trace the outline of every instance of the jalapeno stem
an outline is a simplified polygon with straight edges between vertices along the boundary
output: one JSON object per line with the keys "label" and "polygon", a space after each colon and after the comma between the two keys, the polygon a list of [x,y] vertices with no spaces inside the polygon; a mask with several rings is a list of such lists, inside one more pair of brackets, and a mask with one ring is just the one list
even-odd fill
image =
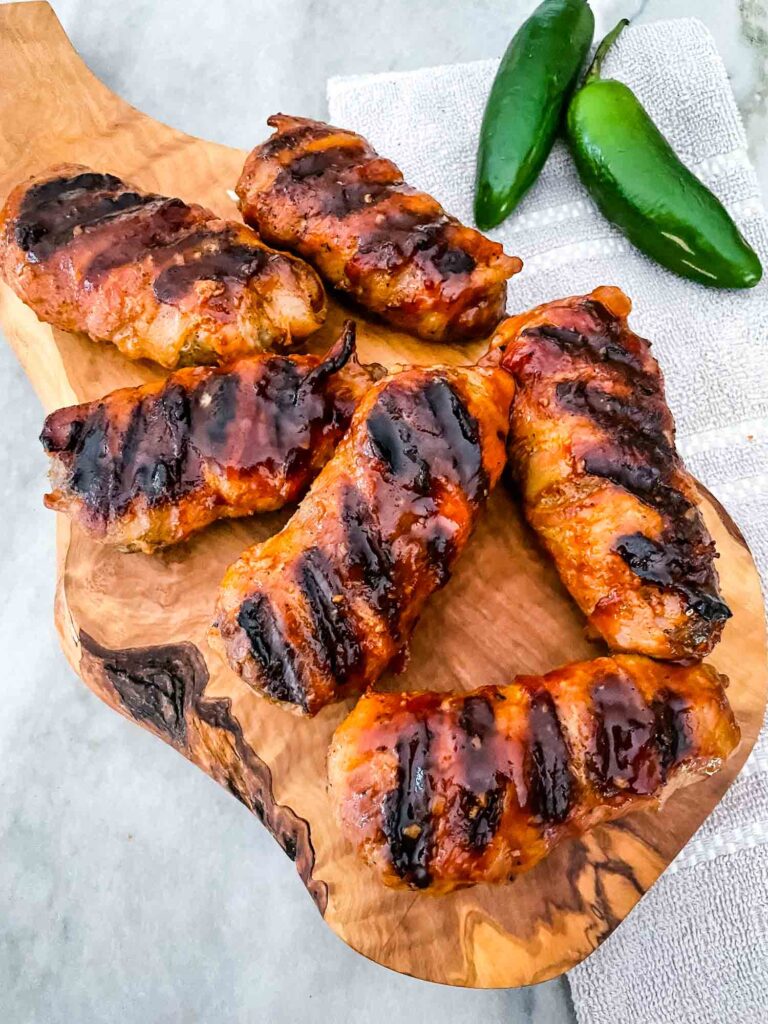
{"label": "jalapeno stem", "polygon": [[600,77],[602,67],[602,63],[608,51],[623,30],[629,23],[629,19],[625,19],[620,20],[616,26],[608,33],[598,46],[591,64],[586,74],[584,81],[584,85]]}

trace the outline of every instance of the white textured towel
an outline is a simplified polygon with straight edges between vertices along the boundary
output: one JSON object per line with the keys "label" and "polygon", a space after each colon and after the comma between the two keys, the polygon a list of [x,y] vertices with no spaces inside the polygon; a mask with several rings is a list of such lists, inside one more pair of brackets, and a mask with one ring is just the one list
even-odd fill
{"label": "white textured towel", "polygon": [[[671,275],[644,258],[601,217],[581,185],[564,146],[558,142],[540,178],[512,218],[491,234],[524,259],[524,271],[510,282],[509,307],[513,312],[565,295],[585,292],[600,284],[619,284],[633,299],[632,327],[652,341],[665,373],[669,401],[677,421],[679,447],[690,468],[727,507],[747,537],[766,584],[768,577],[768,283],[742,293],[706,289]],[[754,1024],[768,1020],[768,740],[765,728],[752,756],[724,800],[632,914],[603,946],[569,975],[579,1024]],[[748,160],[745,135],[724,68],[707,28],[693,18],[640,25],[626,30],[605,62],[605,72],[630,84],[683,160],[722,198],[768,268],[768,225],[756,177]],[[471,224],[475,155],[481,115],[498,62],[485,62],[329,80],[330,121],[363,133],[379,151],[399,163],[408,181],[434,194],[452,214]]]}

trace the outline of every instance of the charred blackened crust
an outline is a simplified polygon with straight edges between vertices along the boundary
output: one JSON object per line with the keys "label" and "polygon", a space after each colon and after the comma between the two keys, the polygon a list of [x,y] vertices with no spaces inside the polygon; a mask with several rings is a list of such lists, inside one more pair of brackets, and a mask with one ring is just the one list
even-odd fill
{"label": "charred blackened crust", "polygon": [[[682,615],[669,625],[669,657],[701,656],[713,647],[731,613],[721,595],[715,565],[716,551],[701,514],[696,486],[683,464],[675,446],[674,423],[665,398],[662,374],[647,341],[630,332],[625,315],[618,314],[598,298],[598,294],[556,302],[517,319],[521,327],[498,333],[504,347],[503,363],[514,375],[522,401],[531,401],[531,415],[544,421],[557,417],[579,424],[570,443],[573,464],[569,481],[557,483],[562,507],[586,494],[592,483],[607,482],[658,515],[661,527],[616,534],[611,550],[649,594],[676,594]],[[526,476],[525,460],[516,457],[516,429],[514,418],[511,438],[513,470]],[[530,463],[534,465],[539,453],[531,451]],[[547,493],[536,500],[546,502]]]}
{"label": "charred blackened crust", "polygon": [[391,885],[442,892],[475,882],[503,882],[532,867],[558,842],[597,823],[660,800],[671,788],[700,773],[714,772],[738,744],[739,733],[722,687],[727,682],[710,668],[669,667],[635,656],[620,656],[567,666],[542,677],[520,677],[507,687],[485,687],[469,693],[368,693],[336,731],[329,756],[331,792],[342,830]]}
{"label": "charred blackened crust", "polygon": [[33,185],[22,196],[16,217],[7,225],[15,242],[30,263],[43,263],[74,242],[109,230],[115,241],[105,251],[98,247],[85,269],[85,280],[92,287],[98,285],[110,270],[138,261],[151,253],[154,271],[153,290],[158,302],[175,305],[181,303],[200,280],[243,286],[258,276],[268,265],[270,254],[255,238],[252,244],[243,244],[234,228],[201,207],[190,206],[179,199],[136,190],[114,175],[83,170],[65,173]]}
{"label": "charred blackened crust", "polygon": [[255,226],[269,242],[296,250],[317,267],[335,287],[347,292],[370,311],[425,338],[455,339],[486,334],[503,314],[506,295],[506,280],[520,269],[520,261],[503,253],[502,247],[450,217],[435,199],[407,185],[397,165],[379,156],[366,140],[353,132],[305,119],[276,114],[267,121],[277,132],[249,156],[237,187],[244,218]]}
{"label": "charred blackened crust", "polygon": [[326,296],[313,270],[295,258],[268,248],[251,229],[234,221],[224,221],[204,207],[136,188],[115,175],[69,164],[57,166],[15,188],[0,215],[0,268],[9,285],[44,320],[66,330],[82,330],[96,340],[113,342],[132,358],[150,357],[171,369],[179,365],[222,363],[252,351],[289,347],[323,323]]}
{"label": "charred blackened crust", "polygon": [[309,714],[373,682],[404,649],[428,596],[446,583],[483,504],[504,463],[505,411],[494,403],[511,399],[511,383],[504,371],[496,371],[498,393],[480,370],[439,368],[405,370],[377,384],[359,407],[346,438],[282,533],[247,551],[228,571],[222,584],[211,640],[246,681],[265,696]]}
{"label": "charred blackened crust", "polygon": [[116,176],[71,167],[35,184],[22,193],[15,217],[6,222],[6,231],[31,262],[40,263],[85,231],[121,217],[125,218],[147,207],[159,226],[163,215],[173,212],[180,227],[189,209],[180,201],[133,189]]}
{"label": "charred blackened crust", "polygon": [[[321,360],[313,356],[252,356],[226,367],[179,370],[161,383],[120,390],[101,400],[56,411],[48,416],[39,439],[53,461],[52,476],[56,490],[45,499],[49,506],[67,511],[72,501],[81,523],[96,536],[119,541],[119,521],[140,511],[158,515],[183,502],[198,501],[213,518],[227,513],[227,499],[221,495],[212,509],[212,479],[220,477],[229,495],[235,480],[243,485],[236,498],[243,503],[240,513],[278,507],[301,493],[346,429],[355,404],[365,387],[366,371],[355,362],[355,323],[347,321],[337,341]],[[354,362],[341,387],[335,379]],[[184,538],[175,536],[158,537],[156,545]]]}
{"label": "charred blackened crust", "polygon": [[575,366],[588,364],[596,376],[593,382],[578,378],[559,382],[554,390],[559,411],[591,420],[595,428],[595,441],[590,450],[581,453],[584,473],[611,481],[660,513],[665,523],[661,538],[651,538],[638,534],[617,538],[615,549],[633,572],[647,583],[678,590],[690,610],[710,622],[725,622],[731,613],[720,596],[714,565],[715,549],[695,502],[681,485],[684,469],[674,443],[674,426],[665,397],[661,373],[655,360],[650,360],[647,343],[639,338],[646,358],[638,358],[621,343],[625,326],[598,302],[586,300],[582,306],[594,326],[590,334],[544,326],[523,331],[523,338],[554,345],[572,354]]}

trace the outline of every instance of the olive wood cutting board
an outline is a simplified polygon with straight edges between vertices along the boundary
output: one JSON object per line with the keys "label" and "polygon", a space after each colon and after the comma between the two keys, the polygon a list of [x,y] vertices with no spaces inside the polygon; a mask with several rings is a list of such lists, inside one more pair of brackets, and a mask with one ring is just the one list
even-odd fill
{"label": "olive wood cutting board", "polygon": [[[110,706],[167,742],[231,791],[275,835],[329,926],[353,948],[392,969],[433,981],[475,987],[520,986],[553,978],[585,958],[624,919],[718,802],[743,765],[763,720],[767,676],[763,609],[758,577],[745,542],[722,508],[704,494],[706,521],[718,544],[724,595],[735,613],[711,661],[732,680],[729,693],[744,739],[723,772],[673,795],[661,813],[638,813],[563,844],[537,868],[505,887],[480,886],[440,897],[389,891],[359,862],[334,825],[326,792],[325,759],[331,733],[354,703],[348,699],[305,721],[259,698],[209,650],[205,638],[220,577],[245,547],[273,533],[289,512],[214,525],[191,542],[155,556],[120,553],[92,543],[62,516],[58,520],[56,622],[67,658],[86,684]],[[185,135],[134,110],[97,80],[76,54],[47,2],[0,6],[0,200],[24,177],[55,162],[74,161],[121,176],[139,186],[208,205],[225,217],[238,216],[230,195],[246,154]],[[416,631],[406,671],[383,679],[385,688],[462,688],[507,683],[517,672],[537,673],[605,651],[585,638],[583,620],[501,484],[447,587],[432,600]],[[0,323],[47,411],[155,378],[162,372],[149,364],[130,363],[113,348],[45,326],[3,284],[0,288]],[[485,346],[431,346],[373,323],[359,321],[361,359],[385,363],[474,362]],[[334,302],[325,328],[310,341],[312,350],[322,349],[336,333],[346,311]]]}

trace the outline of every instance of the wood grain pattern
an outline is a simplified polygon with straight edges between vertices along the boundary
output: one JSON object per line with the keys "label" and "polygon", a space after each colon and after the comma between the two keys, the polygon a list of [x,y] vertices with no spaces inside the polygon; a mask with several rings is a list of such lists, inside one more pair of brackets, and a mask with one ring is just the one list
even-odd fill
{"label": "wood grain pattern", "polygon": [[[384,890],[344,843],[329,816],[324,761],[331,732],[352,705],[350,701],[326,709],[313,720],[299,720],[258,698],[207,649],[205,638],[218,582],[226,566],[248,545],[276,530],[288,513],[216,525],[189,543],[156,556],[124,554],[96,546],[61,517],[58,523],[57,623],[66,655],[87,684],[111,706],[172,745],[235,794],[270,829],[290,857],[329,926],[361,953],[398,971],[449,984],[483,987],[524,985],[554,977],[587,956],[622,920],[717,803],[747,757],[762,722],[767,676],[762,602],[757,574],[743,540],[722,509],[706,497],[706,521],[718,544],[724,595],[736,613],[711,661],[732,679],[730,695],[744,738],[736,755],[720,775],[675,794],[660,814],[642,813],[565,844],[533,871],[506,888],[479,887],[438,898]],[[4,142],[0,155],[0,198],[23,177],[51,163],[72,160],[118,174],[142,186],[204,203],[227,217],[237,215],[226,190],[236,182],[245,154],[183,135],[133,110],[96,80],[76,55],[47,3],[0,6],[0,119]],[[496,492],[449,586],[433,600],[415,634],[410,661],[403,676],[388,675],[383,686],[456,688],[507,682],[516,672],[540,673],[572,659],[599,655],[603,647],[584,638],[583,623],[503,485]],[[128,362],[116,350],[44,326],[5,286],[0,286],[0,323],[48,411],[161,375],[156,367]],[[361,357],[386,363],[472,360],[484,346],[431,347],[378,325],[361,323]],[[338,328],[345,311],[334,302],[328,324],[311,342],[319,351]]]}

